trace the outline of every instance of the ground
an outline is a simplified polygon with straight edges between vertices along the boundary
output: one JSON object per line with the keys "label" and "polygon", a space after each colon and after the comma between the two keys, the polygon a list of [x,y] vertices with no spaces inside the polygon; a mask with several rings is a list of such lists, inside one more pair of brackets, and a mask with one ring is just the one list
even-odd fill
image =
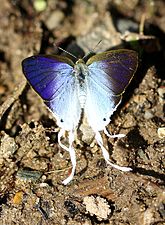
{"label": "ground", "polygon": [[[74,1],[38,0],[33,1],[27,0],[1,1],[0,14],[0,119],[0,225],[20,224],[31,225],[41,224],[76,225],[110,224],[115,225],[160,225],[165,224],[165,193],[164,188],[165,144],[164,101],[165,89],[164,85],[165,63],[165,4],[163,0],[152,0],[148,1],[130,0],[119,1],[113,0],[92,0],[84,1],[78,0]],[[119,165],[129,166],[133,168],[133,172],[122,172],[106,165],[100,150],[91,132],[85,124],[81,125],[74,144],[77,160],[76,176],[66,187],[61,183],[71,171],[71,165],[68,153],[59,147],[57,140],[59,129],[53,116],[48,110],[41,99],[27,83],[22,71],[21,64],[23,59],[35,54],[65,54],[57,49],[57,45],[77,56],[81,57],[93,49],[96,53],[113,49],[128,48],[137,51],[139,55],[138,69],[131,83],[124,94],[122,102],[112,117],[111,122],[107,128],[113,133],[125,133],[126,137],[119,139],[109,139],[103,133],[104,144],[111,154],[111,159]]]}

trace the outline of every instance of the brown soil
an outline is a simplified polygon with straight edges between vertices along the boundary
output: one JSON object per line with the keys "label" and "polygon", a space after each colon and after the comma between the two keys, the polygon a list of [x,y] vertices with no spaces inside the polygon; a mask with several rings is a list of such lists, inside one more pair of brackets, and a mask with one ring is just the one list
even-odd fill
{"label": "brown soil", "polygon": [[[81,224],[88,225],[100,224],[121,225],[160,225],[165,224],[165,195],[164,186],[165,176],[164,172],[165,162],[165,124],[163,111],[164,107],[165,84],[163,79],[165,72],[165,25],[165,4],[163,0],[142,1],[136,0],[119,1],[111,0],[65,1],[47,0],[42,12],[33,4],[41,1],[19,0],[7,1],[1,1],[0,12],[0,129],[0,225],[12,225],[17,224],[34,225],[38,224],[77,225]],[[95,49],[95,53],[115,48],[130,48],[139,52],[139,66],[133,80],[124,94],[122,103],[114,114],[108,128],[113,133],[124,133],[127,137],[120,139],[107,139],[103,134],[105,145],[109,150],[112,158],[118,165],[128,165],[133,168],[133,172],[121,172],[106,165],[100,150],[87,127],[81,127],[74,144],[76,150],[77,162],[76,175],[69,185],[65,186],[60,182],[68,176],[71,167],[69,154],[59,147],[57,140],[58,128],[52,115],[47,109],[40,98],[27,84],[21,69],[22,60],[33,54],[62,54],[54,47],[54,43],[79,57],[95,47],[100,40],[103,40]],[[139,35],[138,27],[145,14],[144,34]],[[128,30],[132,33],[126,34]]]}

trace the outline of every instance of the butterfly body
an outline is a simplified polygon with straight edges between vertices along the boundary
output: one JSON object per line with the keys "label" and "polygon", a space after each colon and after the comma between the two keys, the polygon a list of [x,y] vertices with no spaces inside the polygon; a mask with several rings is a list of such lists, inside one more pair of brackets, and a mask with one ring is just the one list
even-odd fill
{"label": "butterfly body", "polygon": [[87,78],[89,74],[88,72],[88,68],[84,61],[81,59],[79,59],[76,63],[74,67],[74,73],[75,77],[77,80],[77,97],[78,97],[81,109],[84,109],[87,95]]}
{"label": "butterfly body", "polygon": [[[76,166],[76,161],[75,152],[72,145],[74,138],[74,133],[77,128],[80,121],[82,110],[83,110],[89,125],[95,133],[95,139],[102,149],[103,155],[108,164],[118,169],[129,172],[130,168],[118,166],[110,162],[108,153],[103,145],[103,141],[99,132],[103,130],[110,138],[118,135],[109,135],[105,128],[110,123],[110,117],[121,102],[122,95],[130,82],[137,68],[138,60],[136,52],[129,50],[122,50],[117,50],[104,52],[93,56],[85,63],[83,59],[80,59],[74,64],[69,58],[55,55],[56,56],[45,56],[39,55],[30,57],[22,61],[23,72],[29,82],[37,93],[39,94],[55,117],[58,125],[61,129],[58,136],[58,141],[61,147],[69,151],[71,157],[72,165],[73,166],[71,175],[62,183],[66,184],[69,183],[73,178]],[[66,130],[69,134],[69,147],[64,146],[60,140]]]}

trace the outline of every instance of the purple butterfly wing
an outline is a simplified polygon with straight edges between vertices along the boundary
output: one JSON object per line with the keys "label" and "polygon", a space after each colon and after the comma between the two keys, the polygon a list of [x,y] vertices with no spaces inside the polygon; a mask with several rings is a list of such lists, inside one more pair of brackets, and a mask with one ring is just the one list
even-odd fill
{"label": "purple butterfly wing", "polygon": [[80,108],[77,96],[77,92],[75,82],[75,78],[73,72],[73,68],[74,64],[69,59],[65,57],[53,56],[43,56],[39,55],[37,56],[33,56],[26,59],[22,61],[23,72],[31,85],[36,92],[41,96],[45,103],[53,113],[57,120],[57,124],[65,130],[73,130],[77,125],[79,121],[80,117]]}
{"label": "purple butterfly wing", "polygon": [[45,100],[46,100],[50,101],[53,97],[55,95],[59,92],[62,85],[70,79],[70,76],[67,76],[72,73],[73,67],[68,64],[62,61],[59,61],[60,57],[54,58],[56,57],[47,56],[43,56],[37,55],[39,56],[34,56],[27,58],[22,62],[23,72],[29,82],[38,94]]}
{"label": "purple butterfly wing", "polygon": [[87,62],[88,67],[89,71],[89,74],[87,78],[87,97],[85,109],[85,113],[86,113],[89,125],[96,131],[99,131],[104,129],[106,125],[108,125],[110,121],[110,117],[116,109],[121,100],[121,96],[127,86],[131,80],[136,70],[137,66],[137,56],[136,52],[128,50],[121,50],[119,51],[111,51],[99,54],[90,58]]}
{"label": "purple butterfly wing", "polygon": [[92,78],[94,82],[100,83],[100,85],[104,88],[111,91],[113,95],[121,95],[130,82],[137,68],[138,62],[138,57],[136,52],[131,50],[113,50],[115,51],[110,51],[98,54],[90,58],[87,63],[88,66],[91,71],[96,71],[97,69],[97,76],[93,76]]}

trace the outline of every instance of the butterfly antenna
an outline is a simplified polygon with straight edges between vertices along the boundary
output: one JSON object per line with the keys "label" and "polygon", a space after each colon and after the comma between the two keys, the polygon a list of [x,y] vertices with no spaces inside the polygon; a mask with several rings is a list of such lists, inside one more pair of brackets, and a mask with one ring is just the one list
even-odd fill
{"label": "butterfly antenna", "polygon": [[102,41],[101,39],[96,45],[92,51],[94,51],[97,47]]}
{"label": "butterfly antenna", "polygon": [[71,53],[60,47],[55,44],[53,45],[55,46],[60,50],[61,50],[66,53],[73,57],[77,60],[79,59],[74,55]]}
{"label": "butterfly antenna", "polygon": [[88,50],[90,51],[82,58],[84,59],[85,58],[92,53],[94,53],[94,51],[97,47],[102,41],[101,39],[92,50]]}

